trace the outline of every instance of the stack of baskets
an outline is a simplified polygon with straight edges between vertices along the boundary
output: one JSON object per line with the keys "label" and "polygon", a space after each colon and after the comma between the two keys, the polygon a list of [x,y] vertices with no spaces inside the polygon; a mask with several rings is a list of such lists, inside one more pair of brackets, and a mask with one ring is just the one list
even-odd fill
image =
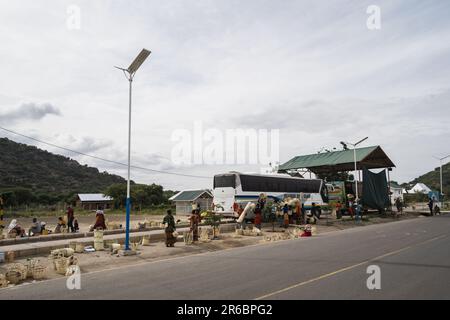
{"label": "stack of baskets", "polygon": [[204,242],[208,242],[210,241],[209,236],[209,234],[208,229],[204,228],[199,228],[200,236],[200,241]]}
{"label": "stack of baskets", "polygon": [[94,249],[97,251],[103,251],[104,249],[103,230],[97,230],[95,231],[94,232]]}
{"label": "stack of baskets", "polygon": [[46,276],[46,267],[41,264],[39,260],[34,259],[30,259],[28,262],[27,267],[27,274],[28,278],[32,278],[35,280],[40,280],[45,278]]}
{"label": "stack of baskets", "polygon": [[184,232],[183,235],[183,239],[185,244],[188,245],[192,245],[193,243],[193,232]]}

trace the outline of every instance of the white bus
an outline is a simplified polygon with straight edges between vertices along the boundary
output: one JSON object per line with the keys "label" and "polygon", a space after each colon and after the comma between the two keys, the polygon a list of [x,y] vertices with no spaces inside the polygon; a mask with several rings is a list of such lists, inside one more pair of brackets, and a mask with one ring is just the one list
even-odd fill
{"label": "white bus", "polygon": [[223,215],[234,214],[234,207],[235,203],[244,205],[249,202],[258,200],[260,194],[266,194],[268,201],[281,200],[287,197],[302,199],[302,202],[308,211],[311,207],[313,202],[322,207],[328,203],[327,188],[323,180],[317,179],[305,179],[279,174],[268,175],[254,174],[247,174],[236,172],[231,172],[214,176],[213,197],[213,202],[215,206],[221,208]]}

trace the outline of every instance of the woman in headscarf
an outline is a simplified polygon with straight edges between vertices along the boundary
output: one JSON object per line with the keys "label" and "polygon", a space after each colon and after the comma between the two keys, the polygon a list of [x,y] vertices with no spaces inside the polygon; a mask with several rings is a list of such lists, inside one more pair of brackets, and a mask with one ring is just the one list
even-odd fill
{"label": "woman in headscarf", "polygon": [[176,229],[175,220],[172,214],[172,213],[171,209],[167,210],[167,213],[163,220],[163,224],[165,225],[166,245],[168,247],[174,247],[174,245],[177,240],[173,235]]}
{"label": "woman in headscarf", "polygon": [[98,207],[100,208],[96,211],[96,219],[95,223],[93,227],[93,230],[106,230],[107,228],[106,226],[104,212],[102,207]]}
{"label": "woman in headscarf", "polygon": [[18,236],[22,237],[25,235],[25,231],[18,223],[16,219],[13,219],[8,227],[8,234],[16,234],[16,236]]}

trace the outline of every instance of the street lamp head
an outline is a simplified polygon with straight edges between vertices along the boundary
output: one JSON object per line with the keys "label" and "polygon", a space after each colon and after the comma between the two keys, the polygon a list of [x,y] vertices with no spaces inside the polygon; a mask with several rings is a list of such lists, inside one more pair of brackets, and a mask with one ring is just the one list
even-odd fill
{"label": "street lamp head", "polygon": [[151,53],[152,52],[146,49],[143,49],[131,64],[128,68],[127,70],[130,74],[134,74],[140,67],[143,63],[148,57]]}
{"label": "street lamp head", "polygon": [[356,146],[367,140],[369,137],[365,137],[365,138],[361,140],[354,144]]}

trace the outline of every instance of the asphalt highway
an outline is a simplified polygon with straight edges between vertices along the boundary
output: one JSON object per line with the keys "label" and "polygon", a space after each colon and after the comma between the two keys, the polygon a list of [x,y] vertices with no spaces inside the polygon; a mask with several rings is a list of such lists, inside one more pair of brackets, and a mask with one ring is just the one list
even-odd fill
{"label": "asphalt highway", "polygon": [[[201,300],[218,299],[223,300],[282,299],[450,299],[450,215],[415,219],[337,231],[313,237],[238,248],[128,266],[101,272],[81,274],[81,290],[67,290],[65,279],[50,280],[24,286],[19,286],[0,290],[0,299],[162,299]],[[378,266],[380,273],[380,289],[369,290],[367,286],[367,267]]]}

